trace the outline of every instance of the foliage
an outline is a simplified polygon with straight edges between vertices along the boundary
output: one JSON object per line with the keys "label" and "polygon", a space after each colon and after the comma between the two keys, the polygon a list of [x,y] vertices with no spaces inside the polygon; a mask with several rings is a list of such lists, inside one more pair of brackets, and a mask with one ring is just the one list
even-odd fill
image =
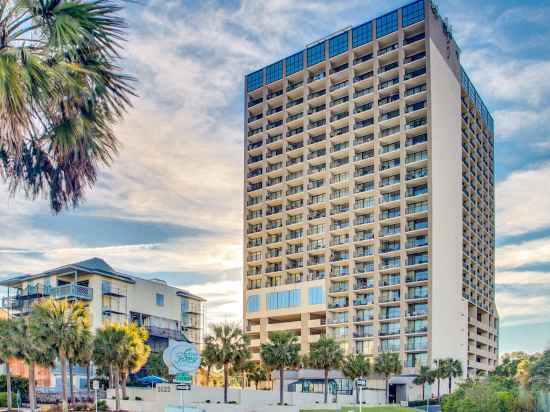
{"label": "foliage", "polygon": [[311,344],[309,356],[307,363],[312,367],[324,370],[324,403],[328,403],[328,375],[330,369],[339,369],[343,363],[344,357],[344,351],[340,344],[331,337],[323,336],[316,342]]}
{"label": "foliage", "polygon": [[224,376],[224,403],[228,402],[227,394],[228,396],[229,374],[230,368],[234,368],[239,365],[247,361],[250,357],[250,353],[249,349],[250,339],[236,323],[221,323],[212,325],[212,334],[206,338],[206,342],[212,346],[215,354],[216,364],[218,367],[223,368]]}
{"label": "foliage", "polygon": [[169,379],[170,376],[168,368],[164,362],[161,354],[157,353],[151,353],[148,360],[144,367],[148,375],[153,375],[158,376],[165,379]]}
{"label": "foliage", "polygon": [[[349,354],[343,361],[342,369],[342,373],[348,378],[354,380],[358,378],[364,377],[368,376],[371,370],[371,365],[369,359],[363,354]],[[356,402],[359,403],[359,390],[356,390]]]}
{"label": "foliage", "polygon": [[10,380],[7,379],[7,376],[2,376],[4,379],[4,388],[0,390],[7,391],[5,401],[8,403],[4,406],[7,406],[9,410],[13,405],[11,401],[12,395],[16,390],[13,386],[11,379],[11,375],[9,373],[9,366],[8,362],[11,357],[15,356],[17,352],[16,339],[14,335],[13,320],[11,319],[0,319],[0,331],[3,331],[0,335],[0,363],[6,363],[6,374],[10,376]]}
{"label": "foliage", "polygon": [[376,357],[375,362],[374,368],[375,372],[383,375],[385,380],[385,384],[386,402],[389,403],[389,396],[388,385],[389,377],[395,374],[401,373],[402,367],[398,354],[394,353],[381,353]]}
{"label": "foliage", "polygon": [[269,342],[261,345],[260,356],[264,364],[271,369],[279,370],[280,388],[279,387],[280,399],[280,404],[284,404],[284,370],[288,368],[294,368],[298,366],[300,362],[300,357],[299,353],[300,347],[296,334],[286,331],[271,333]]}
{"label": "foliage", "polygon": [[[16,377],[12,376],[11,378],[12,390],[15,394],[18,390],[22,394],[28,392],[28,379],[21,377]],[[0,375],[0,392],[4,392],[7,390],[6,385],[6,380],[7,380],[5,375]]]}
{"label": "foliage", "polygon": [[268,371],[264,366],[260,365],[255,365],[254,369],[250,372],[248,376],[251,382],[254,382],[256,390],[258,389],[258,384],[261,382],[267,381],[269,375]]}
{"label": "foliage", "polygon": [[[6,392],[0,392],[0,407],[6,407],[8,406],[7,401],[8,396]],[[12,405],[16,405],[16,397],[15,390],[12,394]]]}
{"label": "foliage", "polygon": [[81,1],[77,0],[9,0],[0,3],[0,68],[0,174],[8,184],[12,195],[21,189],[30,198],[48,194],[52,210],[58,212],[64,208],[78,205],[86,188],[95,184],[99,167],[110,164],[119,145],[113,131],[113,125],[121,118],[133,95],[132,78],[124,74],[117,64],[126,26],[120,14],[122,0]]}
{"label": "foliage", "polygon": [[443,412],[466,412],[470,411],[483,412],[528,412],[534,410],[533,399],[527,392],[521,390],[517,387],[511,390],[507,387],[502,385],[503,379],[490,379],[482,381],[473,381],[469,379],[462,383],[458,389],[450,395],[446,395],[442,398],[441,405]]}
{"label": "foliage", "polygon": [[412,382],[416,385],[422,386],[422,399],[425,400],[425,384],[432,384],[435,380],[435,372],[427,366],[421,366],[419,373]]}
{"label": "foliage", "polygon": [[535,390],[539,390],[550,391],[550,349],[546,349],[540,357],[533,362],[530,368],[529,372],[531,377],[530,381]]}
{"label": "foliage", "polygon": [[218,361],[217,359],[218,353],[217,349],[212,336],[210,336],[205,339],[204,347],[201,356],[201,367],[206,368],[206,386],[209,386],[211,372],[213,367],[215,367]]}

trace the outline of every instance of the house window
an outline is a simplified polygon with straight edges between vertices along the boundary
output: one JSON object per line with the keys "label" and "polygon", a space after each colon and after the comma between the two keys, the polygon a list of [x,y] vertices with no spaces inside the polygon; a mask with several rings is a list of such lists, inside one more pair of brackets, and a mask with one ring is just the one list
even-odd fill
{"label": "house window", "polygon": [[263,73],[262,69],[252,73],[246,76],[246,81],[247,91],[250,92],[257,89],[263,85]]}
{"label": "house window", "polygon": [[329,40],[329,54],[331,58],[339,54],[346,52],[348,49],[348,32],[346,32],[334,37]]}
{"label": "house window", "polygon": [[324,292],[322,287],[312,287],[308,289],[309,299],[309,304],[313,305],[318,304],[323,304],[324,302]]}
{"label": "house window", "polygon": [[258,295],[252,295],[248,297],[247,302],[247,312],[251,313],[254,312],[258,312],[260,309],[260,296]]}
{"label": "house window", "polygon": [[280,61],[266,67],[265,69],[266,73],[266,84],[268,84],[273,82],[282,78],[283,68],[283,63],[284,62]]}
{"label": "house window", "polygon": [[314,65],[324,60],[325,58],[325,46],[324,42],[314,46],[307,49],[307,65],[310,66]]}
{"label": "house window", "polygon": [[424,20],[424,0],[420,0],[408,5],[407,5],[402,8],[402,26],[406,27],[420,21]]}
{"label": "house window", "polygon": [[157,293],[156,296],[156,305],[162,307],[164,306],[165,302],[164,295],[159,293]]}
{"label": "house window", "polygon": [[368,43],[372,41],[372,22],[368,22],[352,29],[352,47],[354,48]]}
{"label": "house window", "polygon": [[286,58],[285,63],[285,68],[286,74],[287,76],[297,72],[303,70],[303,51],[302,51]]}
{"label": "house window", "polygon": [[377,39],[391,33],[395,32],[398,28],[397,19],[397,10],[387,14],[376,19],[376,31]]}

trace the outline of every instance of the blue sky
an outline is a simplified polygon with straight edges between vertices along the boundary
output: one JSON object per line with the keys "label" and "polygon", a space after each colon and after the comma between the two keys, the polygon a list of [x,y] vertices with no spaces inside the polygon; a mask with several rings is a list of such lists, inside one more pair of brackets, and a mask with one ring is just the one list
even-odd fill
{"label": "blue sky", "polygon": [[[228,0],[212,1],[153,0],[133,5],[126,12],[130,28],[129,39],[125,48],[126,68],[140,79],[134,106],[116,132],[124,145],[113,168],[102,171],[100,181],[81,209],[53,217],[43,201],[31,203],[20,197],[6,200],[0,210],[0,278],[15,273],[31,273],[98,255],[120,270],[149,277],[160,277],[209,298],[209,320],[239,319],[242,305],[241,287],[242,117],[243,75],[302,49],[304,45],[343,27],[358,24],[405,4],[400,1],[355,0],[332,2],[321,0]],[[440,12],[448,17],[462,51],[461,61],[493,114],[496,124],[497,300],[501,317],[501,352],[513,350],[537,351],[550,344],[550,196],[546,186],[550,180],[550,2],[544,1],[439,1]]]}

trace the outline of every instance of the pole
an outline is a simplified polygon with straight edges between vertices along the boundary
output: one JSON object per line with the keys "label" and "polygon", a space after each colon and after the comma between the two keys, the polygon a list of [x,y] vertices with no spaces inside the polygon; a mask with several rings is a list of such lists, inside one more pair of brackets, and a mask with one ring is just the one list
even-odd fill
{"label": "pole", "polygon": [[363,388],[361,385],[359,388],[359,412],[362,412],[362,404],[363,400],[362,399]]}
{"label": "pole", "polygon": [[96,389],[94,390],[95,394],[95,411],[98,412],[98,390]]}

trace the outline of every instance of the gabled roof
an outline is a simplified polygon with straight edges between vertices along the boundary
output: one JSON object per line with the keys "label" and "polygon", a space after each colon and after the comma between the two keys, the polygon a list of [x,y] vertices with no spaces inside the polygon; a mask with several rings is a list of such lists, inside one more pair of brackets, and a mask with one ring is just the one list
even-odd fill
{"label": "gabled roof", "polygon": [[36,279],[53,275],[73,272],[82,273],[92,273],[114,278],[118,280],[130,283],[135,283],[134,277],[115,271],[105,260],[95,257],[79,262],[73,263],[32,275],[23,275],[0,281],[0,286],[13,286],[21,282]]}

